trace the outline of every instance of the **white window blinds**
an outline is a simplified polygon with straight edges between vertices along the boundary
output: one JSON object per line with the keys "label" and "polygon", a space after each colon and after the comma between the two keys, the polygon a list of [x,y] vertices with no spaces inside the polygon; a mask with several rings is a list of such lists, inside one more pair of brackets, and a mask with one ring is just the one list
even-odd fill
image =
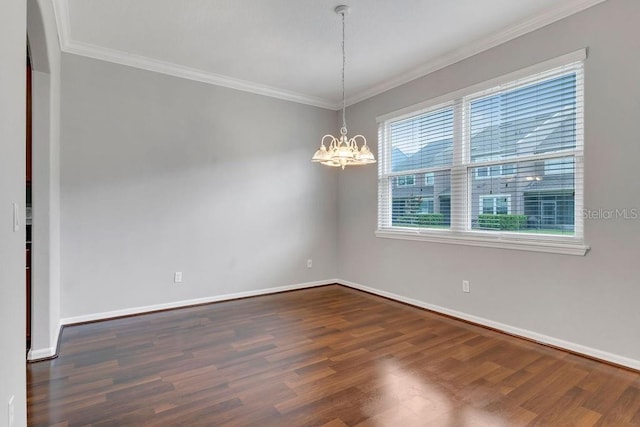
{"label": "white window blinds", "polygon": [[511,242],[516,245],[530,243],[538,249],[543,246],[583,245],[582,211],[583,207],[583,67],[584,51],[549,62],[529,73],[519,72],[499,82],[494,81],[438,99],[437,105],[379,118],[379,140],[380,152],[379,175],[378,232],[383,237],[391,237],[395,233],[399,235],[454,237],[459,240],[468,237],[477,244],[481,240]]}
{"label": "white window blinds", "polygon": [[380,217],[380,227],[432,228],[447,228],[450,221],[450,175],[453,158],[453,109],[450,105],[389,123],[387,127],[388,163],[385,167],[384,178],[379,181],[380,191],[380,206],[384,212]]}

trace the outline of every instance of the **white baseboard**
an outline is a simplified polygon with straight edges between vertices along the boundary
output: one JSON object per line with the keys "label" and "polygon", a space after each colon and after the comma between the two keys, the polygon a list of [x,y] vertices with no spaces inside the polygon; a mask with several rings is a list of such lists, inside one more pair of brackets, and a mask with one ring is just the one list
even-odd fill
{"label": "white baseboard", "polygon": [[28,352],[27,357],[27,361],[36,361],[42,359],[47,359],[53,357],[57,354],[55,347],[48,347],[50,348],[36,349],[32,349]]}
{"label": "white baseboard", "polygon": [[[477,316],[439,306],[385,291],[340,279],[325,280],[284,286],[215,296],[125,309],[77,316],[61,319],[61,326],[151,312],[155,311],[230,300],[327,285],[336,283],[344,286],[363,291],[460,319],[491,328],[513,335],[521,337],[619,365],[628,367],[640,371],[640,361],[604,351],[519,328]],[[35,360],[54,356],[57,352],[55,348],[33,350],[29,352],[28,360]]]}
{"label": "white baseboard", "polygon": [[337,283],[337,279],[332,280],[328,280],[302,283],[271,288],[207,297],[146,306],[136,307],[112,311],[70,317],[61,319],[61,325],[67,325],[102,320],[119,317],[139,314],[162,310],[186,307],[196,305],[230,300],[249,297],[314,287]]}
{"label": "white baseboard", "polygon": [[32,348],[27,354],[27,360],[32,362],[44,359],[48,359],[57,356],[58,352],[58,346],[60,334],[63,326],[61,322],[59,322],[50,343],[50,347],[37,349]]}
{"label": "white baseboard", "polygon": [[513,335],[518,336],[563,349],[619,365],[628,367],[636,370],[640,370],[640,361],[582,345],[512,326],[469,314],[431,304],[418,300],[410,298],[340,279],[335,279],[336,283],[355,289],[364,291],[387,298],[419,307],[488,327]]}

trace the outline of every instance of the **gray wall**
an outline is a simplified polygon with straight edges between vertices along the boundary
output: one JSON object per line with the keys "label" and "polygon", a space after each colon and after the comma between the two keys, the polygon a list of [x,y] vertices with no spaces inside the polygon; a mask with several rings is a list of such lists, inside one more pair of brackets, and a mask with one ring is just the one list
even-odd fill
{"label": "gray wall", "polygon": [[[68,54],[62,56],[61,232],[62,318],[66,318],[271,288],[334,278],[337,272],[337,227],[336,172],[309,162],[323,135],[335,129],[338,115],[334,112]],[[184,282],[179,285],[173,283],[173,272],[183,271]],[[306,259],[313,258],[313,268],[307,269]]]}
{"label": "gray wall", "polygon": [[14,404],[15,426],[26,426],[25,354],[25,241],[24,220],[21,220],[19,231],[13,232],[13,210],[12,203],[19,203],[19,216],[24,219],[25,189],[25,140],[26,10],[25,2],[18,0],[10,0],[2,3],[0,7],[0,144],[2,151],[0,158],[0,336],[3,340],[0,355],[0,425],[8,425],[8,401],[14,395]]}
{"label": "gray wall", "polygon": [[[640,219],[587,220],[585,224],[586,241],[593,248],[585,257],[581,257],[376,238],[376,169],[366,168],[339,175],[339,277],[362,285],[558,339],[640,361],[640,285],[639,241]],[[640,208],[640,189],[637,175],[640,146],[638,142],[640,51],[640,3],[636,0],[610,0],[580,13],[353,106],[347,111],[350,129],[364,133],[370,142],[376,141],[375,117],[585,47],[590,49],[585,65],[585,204],[588,209]],[[471,294],[463,294],[460,287],[462,279],[471,280]]]}

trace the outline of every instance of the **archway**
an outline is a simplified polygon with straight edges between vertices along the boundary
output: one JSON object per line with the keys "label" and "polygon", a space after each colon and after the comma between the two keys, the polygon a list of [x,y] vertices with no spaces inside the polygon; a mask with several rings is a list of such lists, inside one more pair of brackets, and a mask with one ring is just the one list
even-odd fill
{"label": "archway", "polygon": [[27,5],[27,29],[32,65],[32,146],[33,150],[32,199],[34,208],[32,214],[32,252],[31,275],[32,291],[31,300],[31,350],[27,356],[30,361],[55,356],[60,326],[60,207],[59,193],[60,103],[60,52],[52,2],[40,0],[28,0]]}

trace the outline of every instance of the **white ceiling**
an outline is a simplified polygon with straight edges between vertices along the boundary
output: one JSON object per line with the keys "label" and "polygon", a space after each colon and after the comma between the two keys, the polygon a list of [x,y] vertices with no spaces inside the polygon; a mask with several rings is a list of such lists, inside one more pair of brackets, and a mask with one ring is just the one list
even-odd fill
{"label": "white ceiling", "polygon": [[[341,29],[340,16],[332,11],[341,0],[53,0],[63,51],[69,52],[327,108],[336,108],[340,105]],[[589,7],[604,0],[345,0],[352,12],[346,17],[347,57],[346,84],[349,103],[357,102]]]}

